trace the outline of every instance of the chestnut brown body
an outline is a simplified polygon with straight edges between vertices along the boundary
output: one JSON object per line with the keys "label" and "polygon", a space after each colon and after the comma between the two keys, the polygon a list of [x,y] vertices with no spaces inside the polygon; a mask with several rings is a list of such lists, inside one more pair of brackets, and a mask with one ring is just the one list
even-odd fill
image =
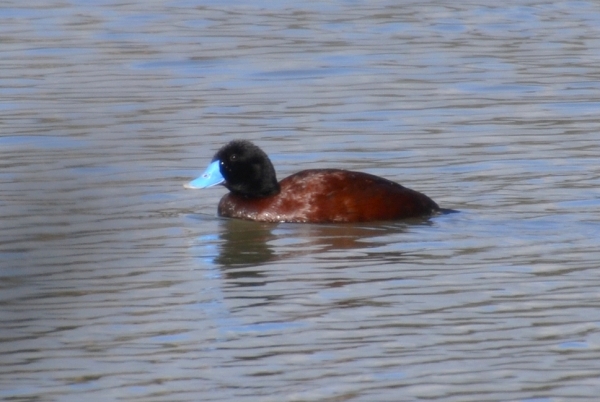
{"label": "chestnut brown body", "polygon": [[220,216],[270,222],[310,222],[315,223],[338,222],[358,222],[391,220],[430,215],[439,210],[438,204],[425,195],[383,178],[365,173],[333,169],[318,169],[314,170],[305,170],[288,177],[279,182],[279,193],[262,197],[253,197],[232,192],[224,196],[219,203],[218,212]]}

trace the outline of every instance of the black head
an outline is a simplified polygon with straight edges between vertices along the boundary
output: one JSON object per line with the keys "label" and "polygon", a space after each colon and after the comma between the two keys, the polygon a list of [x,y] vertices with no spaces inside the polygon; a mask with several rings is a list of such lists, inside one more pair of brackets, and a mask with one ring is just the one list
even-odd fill
{"label": "black head", "polygon": [[277,194],[280,188],[276,178],[275,170],[271,162],[265,152],[251,142],[242,140],[236,140],[227,144],[218,151],[213,158],[213,162],[218,160],[220,172],[225,180],[222,184],[233,193],[249,197],[262,197]]}

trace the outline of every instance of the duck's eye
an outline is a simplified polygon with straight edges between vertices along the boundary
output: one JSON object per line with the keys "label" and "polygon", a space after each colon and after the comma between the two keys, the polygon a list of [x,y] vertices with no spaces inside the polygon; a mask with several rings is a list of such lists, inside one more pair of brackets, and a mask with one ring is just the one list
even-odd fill
{"label": "duck's eye", "polygon": [[232,154],[231,156],[230,154],[229,160],[232,161],[236,161],[238,157],[237,154]]}

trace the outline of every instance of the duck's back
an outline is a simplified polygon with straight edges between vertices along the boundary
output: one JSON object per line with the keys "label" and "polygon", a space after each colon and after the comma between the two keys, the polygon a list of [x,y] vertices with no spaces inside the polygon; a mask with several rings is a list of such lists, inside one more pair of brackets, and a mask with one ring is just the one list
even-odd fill
{"label": "duck's back", "polygon": [[221,199],[218,211],[221,216],[272,222],[312,222],[316,223],[335,222],[358,222],[401,219],[429,215],[439,210],[438,204],[425,195],[380,177],[365,173],[331,169],[318,169],[301,171],[284,179],[279,183],[281,189],[278,194],[262,198],[250,198],[232,193],[227,194]]}

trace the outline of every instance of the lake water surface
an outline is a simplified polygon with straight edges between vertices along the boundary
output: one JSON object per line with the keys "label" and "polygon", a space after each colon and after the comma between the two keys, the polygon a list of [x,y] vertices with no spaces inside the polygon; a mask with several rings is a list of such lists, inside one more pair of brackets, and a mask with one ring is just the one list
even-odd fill
{"label": "lake water surface", "polygon": [[[321,2],[163,1],[4,1],[0,10],[0,399],[8,401],[524,401],[529,402],[596,401],[600,392],[600,3],[596,1],[516,1],[507,3],[431,1],[339,1]],[[380,175],[427,194],[438,203],[461,213],[409,221],[348,225],[265,224],[217,218],[216,206],[225,189],[186,190],[181,186],[201,172],[220,145],[237,138],[253,140],[271,156],[280,179],[301,169],[323,167],[347,168]]]}

